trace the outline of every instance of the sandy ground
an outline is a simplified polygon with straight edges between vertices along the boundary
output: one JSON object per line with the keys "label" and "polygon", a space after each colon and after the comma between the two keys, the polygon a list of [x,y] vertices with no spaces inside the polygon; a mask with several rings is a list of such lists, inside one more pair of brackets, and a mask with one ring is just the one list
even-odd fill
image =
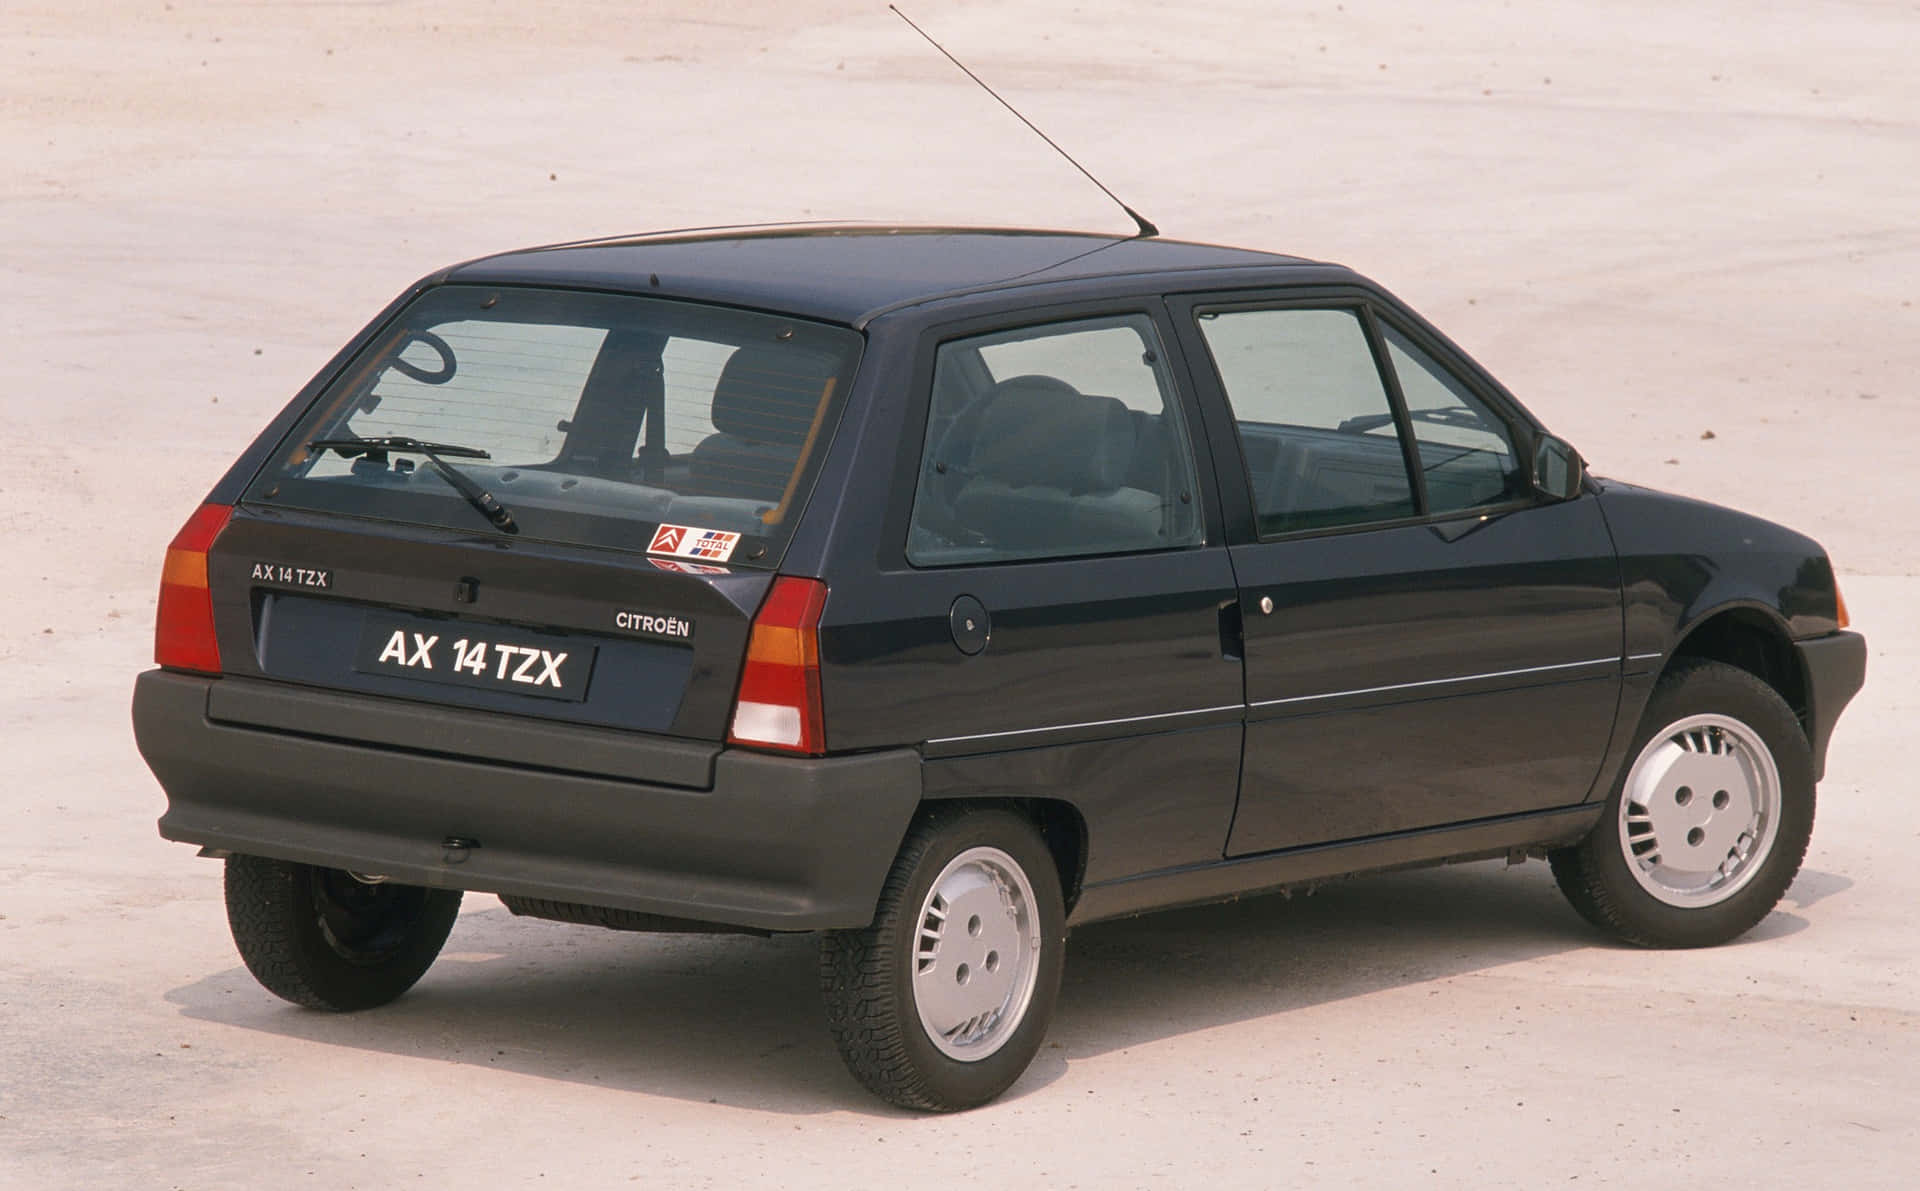
{"label": "sandy ground", "polygon": [[1125,219],[873,3],[243,3],[8,0],[0,19],[0,498],[14,543],[0,567],[0,756],[0,1187],[517,1186],[1595,1186],[1912,1187],[1920,1162],[1919,807],[1901,754],[1920,701],[1920,520],[1910,515],[1920,369],[1920,3],[1212,3],[915,3],[909,10],[1169,233],[1344,260],[1393,286],[1483,360],[1602,472],[1743,506],[1821,537],[1873,647],[1870,685],[1840,728],[1808,866],[1780,910],[1742,943],[1707,953],[1639,954],[1600,944],[1559,901],[1542,866],[1467,866],[1090,928],[1071,939],[1067,988],[1048,1050],[1004,1102],[960,1119],[918,1119],[879,1108],[842,1073],[820,1021],[807,940],[640,939],[511,919],[492,898],[473,896],[441,964],[395,1008],[345,1019],[293,1011],[254,986],[227,943],[216,866],[153,835],[162,797],[134,753],[124,708],[144,659],[163,543],[231,457],[362,321],[414,277],[450,261],[531,242],[674,226],[822,216],[1126,228]]}

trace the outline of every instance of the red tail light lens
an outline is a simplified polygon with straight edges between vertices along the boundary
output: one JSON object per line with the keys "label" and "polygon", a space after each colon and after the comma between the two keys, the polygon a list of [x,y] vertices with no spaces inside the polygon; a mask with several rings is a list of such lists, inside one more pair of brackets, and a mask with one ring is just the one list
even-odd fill
{"label": "red tail light lens", "polygon": [[227,505],[205,504],[196,510],[170,543],[165,558],[156,619],[154,660],[159,666],[217,674],[222,670],[215,632],[206,554],[228,522],[233,510]]}
{"label": "red tail light lens", "polygon": [[792,577],[778,577],[753,622],[729,736],[731,743],[777,749],[815,756],[824,754],[824,734],[818,658],[818,624],[827,596],[827,586],[816,580]]}

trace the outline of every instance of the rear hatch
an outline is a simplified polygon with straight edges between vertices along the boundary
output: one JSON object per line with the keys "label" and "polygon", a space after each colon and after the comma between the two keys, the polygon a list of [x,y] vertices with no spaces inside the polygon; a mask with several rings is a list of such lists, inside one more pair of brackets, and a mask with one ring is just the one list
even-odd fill
{"label": "rear hatch", "polygon": [[751,618],[771,578],[766,572],[722,570],[700,573],[658,569],[649,561],[531,542],[507,544],[413,527],[369,525],[307,513],[240,508],[209,556],[208,569],[225,672],[570,722],[718,741],[722,738]]}
{"label": "rear hatch", "polygon": [[840,327],[658,298],[511,287],[442,286],[418,297],[317,399],[252,484],[207,559],[220,653],[227,674],[715,743],[723,739],[752,621],[804,504],[858,356],[860,336]]}

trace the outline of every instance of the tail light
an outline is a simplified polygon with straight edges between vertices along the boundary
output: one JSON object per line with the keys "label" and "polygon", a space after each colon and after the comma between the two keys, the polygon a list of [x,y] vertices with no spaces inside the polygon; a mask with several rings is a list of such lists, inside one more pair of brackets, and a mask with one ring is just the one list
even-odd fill
{"label": "tail light", "polygon": [[165,558],[156,619],[154,659],[159,666],[218,674],[222,669],[214,627],[212,602],[208,578],[207,554],[231,517],[231,506],[204,503],[190,517],[171,542]]}
{"label": "tail light", "polygon": [[825,752],[818,655],[818,623],[828,594],[826,586],[817,580],[778,576],[753,622],[729,735],[731,743],[776,749],[817,756]]}

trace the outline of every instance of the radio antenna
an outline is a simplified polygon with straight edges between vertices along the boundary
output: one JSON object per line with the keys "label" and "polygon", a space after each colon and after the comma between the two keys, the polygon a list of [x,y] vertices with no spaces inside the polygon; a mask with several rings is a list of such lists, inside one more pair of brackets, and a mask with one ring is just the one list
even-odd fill
{"label": "radio antenna", "polygon": [[896,6],[889,2],[890,9],[969,78],[977,84],[1069,163],[1123,210],[1138,225],[1138,237],[1152,237],[1160,234],[1157,227],[1127,204],[1053,140],[950,52]]}

